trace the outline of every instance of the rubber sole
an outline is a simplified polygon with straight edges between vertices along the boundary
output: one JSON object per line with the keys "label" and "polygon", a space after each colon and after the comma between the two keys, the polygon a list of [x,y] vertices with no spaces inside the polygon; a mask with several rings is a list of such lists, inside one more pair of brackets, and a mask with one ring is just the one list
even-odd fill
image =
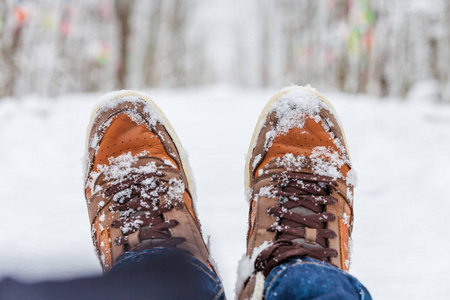
{"label": "rubber sole", "polygon": [[[85,144],[85,155],[87,155],[89,148],[89,139],[92,128],[93,123],[98,112],[100,108],[109,102],[118,99],[126,97],[135,97],[143,100],[147,102],[158,115],[162,121],[163,124],[166,128],[176,147],[180,156],[181,162],[188,181],[190,191],[194,199],[196,199],[196,188],[190,165],[188,161],[187,154],[181,142],[171,124],[168,119],[160,108],[145,94],[140,92],[128,90],[121,90],[123,91],[114,92],[105,95],[101,98],[100,102],[94,110],[91,116],[87,132]],[[84,182],[86,183],[89,170],[86,170],[84,177]],[[108,97],[109,94],[112,97]]]}
{"label": "rubber sole", "polygon": [[249,171],[250,161],[253,151],[255,145],[259,135],[259,133],[272,106],[276,102],[283,96],[294,90],[300,90],[308,92],[314,95],[330,107],[334,114],[337,119],[338,124],[343,136],[344,140],[345,147],[350,160],[350,156],[347,142],[345,134],[337,113],[335,109],[328,99],[326,99],[323,95],[319,93],[314,89],[310,87],[298,86],[290,86],[292,87],[287,87],[279,91],[268,101],[260,115],[254,130],[250,143],[248,152],[246,157],[245,168],[244,183],[245,189],[245,193],[247,201],[250,205],[250,201],[248,193],[250,186],[250,175]]}

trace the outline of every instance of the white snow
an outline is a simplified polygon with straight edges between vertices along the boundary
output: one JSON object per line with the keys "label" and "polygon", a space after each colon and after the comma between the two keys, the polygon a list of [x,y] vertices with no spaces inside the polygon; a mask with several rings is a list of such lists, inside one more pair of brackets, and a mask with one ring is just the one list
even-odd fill
{"label": "white snow", "polygon": [[[344,161],[339,153],[330,147],[328,148],[322,146],[313,148],[310,158],[310,164],[315,175],[327,176],[331,177],[335,180],[338,178],[342,178],[343,176],[339,169],[344,163]],[[303,155],[298,155],[294,156],[291,152],[275,159],[277,166],[281,166],[285,168],[289,171],[299,171],[303,168],[307,167],[308,163],[308,159]],[[355,176],[355,172],[352,168],[352,173],[350,173],[350,180]]]}
{"label": "white snow", "polygon": [[[149,155],[148,151],[144,151],[134,156],[130,153],[132,152],[125,153],[116,157],[110,157],[108,160],[111,165],[98,165],[98,172],[91,172],[89,180],[86,182],[88,187],[96,192],[101,188],[98,186],[94,186],[96,180],[100,174],[105,175],[105,178],[109,180],[113,179],[112,183],[117,183],[123,181],[130,173],[137,174],[148,174],[157,172],[157,167],[154,161],[149,162],[145,166],[141,166],[135,167],[134,164],[138,161],[138,157],[145,156]],[[115,196],[119,197],[118,195]]]}
{"label": "white snow", "polygon": [[344,161],[341,157],[339,153],[335,151],[331,148],[321,147],[315,147],[311,154],[312,168],[315,174],[319,175],[332,177],[336,180],[338,178],[342,178],[343,176],[339,169],[344,163]]}
{"label": "white snow", "polygon": [[255,271],[254,266],[255,261],[257,257],[263,250],[272,245],[272,242],[263,242],[260,246],[255,248],[252,253],[251,258],[244,253],[238,263],[236,282],[234,291],[238,294],[244,288],[243,284],[248,277]]}
{"label": "white snow", "polygon": [[[327,110],[329,112],[333,115],[337,122],[340,120],[331,107],[314,94],[315,89],[308,85],[309,86],[297,87],[293,86],[284,88],[289,91],[280,97],[271,107],[268,114],[275,112],[278,122],[274,128],[266,133],[266,139],[264,145],[267,150],[272,144],[274,138],[281,134],[286,134],[291,128],[303,128],[307,119],[310,118],[318,123],[320,122],[325,131],[329,131],[331,126],[332,128],[337,124],[333,124],[329,118],[323,119],[319,116],[321,109]],[[334,136],[333,132],[329,132],[330,138],[344,156],[344,160],[349,163],[345,149],[340,140]],[[261,121],[261,126],[264,124]]]}
{"label": "white snow", "polygon": [[168,159],[164,159],[164,163],[174,168],[176,168],[176,167],[172,162],[172,161]]}
{"label": "white snow", "polygon": [[358,180],[357,174],[354,169],[351,169],[351,170],[347,172],[346,182],[347,184],[352,186],[355,187],[357,186]]}
{"label": "white snow", "polygon": [[[116,91],[108,93],[101,97],[98,102],[98,106],[100,104],[107,103],[107,105],[102,105],[98,112],[100,114],[102,110],[113,108],[120,104],[124,102],[131,102],[136,104],[140,102],[146,104],[145,100],[143,100],[147,95],[138,93],[132,96],[128,95],[129,91],[123,90],[120,91]],[[149,125],[154,126],[159,120],[160,122],[160,117],[157,112],[154,111],[149,105],[145,105],[143,110],[151,116],[147,121]],[[138,124],[145,122],[136,114],[129,114],[131,119]]]}
{"label": "white snow", "polygon": [[[446,230],[450,204],[448,190],[450,179],[450,107],[443,105],[380,100],[364,96],[324,93],[335,107],[344,125],[354,168],[358,171],[359,181],[354,197],[355,222],[353,236],[354,242],[350,272],[362,281],[376,299],[446,299],[450,291],[450,264],[447,255],[450,244]],[[92,246],[89,223],[83,192],[83,182],[79,159],[84,153],[85,129],[98,94],[73,94],[54,99],[31,96],[20,99],[0,99],[0,196],[2,208],[0,212],[0,275],[24,278],[30,280],[47,278],[60,279],[87,274],[102,274]],[[189,153],[192,166],[198,185],[197,208],[205,236],[211,236],[212,253],[218,264],[228,298],[233,298],[237,265],[245,250],[245,237],[247,230],[248,205],[243,196],[244,156],[260,112],[275,90],[242,89],[219,86],[210,88],[175,90],[150,90],[149,94],[167,115]]]}
{"label": "white snow", "polygon": [[258,201],[259,197],[275,198],[276,197],[275,192],[276,190],[272,187],[274,186],[263,186],[255,196],[254,199],[254,201]]}
{"label": "white snow", "polygon": [[320,111],[321,107],[326,107],[318,97],[306,91],[300,90],[294,90],[280,97],[280,98],[272,107],[270,111],[271,112],[275,111],[278,119],[277,130],[283,133],[287,133],[290,129],[295,127],[299,128],[303,128],[305,120],[305,116],[312,116],[317,115]]}
{"label": "white snow", "polygon": [[303,155],[294,156],[292,153],[289,153],[277,158],[276,161],[277,166],[286,168],[289,171],[297,170],[298,171],[302,169],[306,165],[305,156]]}
{"label": "white snow", "polygon": [[185,185],[184,185],[182,180],[178,180],[174,178],[171,178],[169,182],[169,187],[166,195],[164,196],[167,203],[171,204],[173,201],[178,202],[182,201],[183,199],[183,194],[185,190]]}
{"label": "white snow", "polygon": [[259,162],[260,162],[262,157],[261,154],[257,154],[259,155],[256,155],[254,159],[252,164],[252,168],[255,169]]}

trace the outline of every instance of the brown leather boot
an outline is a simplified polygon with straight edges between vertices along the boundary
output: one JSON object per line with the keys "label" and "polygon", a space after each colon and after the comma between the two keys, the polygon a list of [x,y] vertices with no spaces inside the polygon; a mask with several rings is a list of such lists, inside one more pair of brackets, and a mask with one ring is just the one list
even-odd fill
{"label": "brown leather boot", "polygon": [[186,155],[176,134],[161,110],[144,94],[131,91],[121,91],[105,95],[103,104],[94,112],[88,129],[87,140],[85,183],[85,192],[92,229],[92,238],[104,271],[109,271],[121,255],[129,251],[135,251],[157,247],[177,248],[186,250],[213,270],[208,250],[204,242],[192,199],[193,183],[190,174]]}
{"label": "brown leather boot", "polygon": [[353,221],[352,203],[355,174],[352,170],[344,134],[335,110],[325,98],[310,87],[293,86],[284,89],[273,96],[264,109],[257,124],[250,146],[246,164],[246,189],[250,206],[249,217],[249,229],[247,237],[247,255],[241,262],[242,282],[238,281],[237,292],[241,299],[262,297],[265,278],[273,267],[293,257],[309,257],[324,261],[344,270],[349,269],[349,238],[351,234]]}

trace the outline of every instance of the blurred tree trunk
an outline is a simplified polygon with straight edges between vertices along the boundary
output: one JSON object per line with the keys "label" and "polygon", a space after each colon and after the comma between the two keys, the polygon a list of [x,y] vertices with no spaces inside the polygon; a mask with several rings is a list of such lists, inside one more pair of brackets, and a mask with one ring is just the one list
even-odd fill
{"label": "blurred tree trunk", "polygon": [[447,1],[446,4],[444,16],[444,20],[445,33],[444,33],[442,50],[445,54],[441,56],[442,61],[439,63],[443,66],[442,70],[444,74],[441,83],[442,88],[441,89],[442,97],[445,101],[450,103],[450,70],[448,66],[450,65],[450,1]]}
{"label": "blurred tree trunk", "polygon": [[[337,67],[336,65],[337,71],[336,69],[337,82],[338,88],[343,91],[345,91],[348,78],[348,74],[349,60],[348,53],[346,45],[344,50],[340,52],[338,57],[336,61]],[[339,10],[338,15],[338,21],[348,25],[349,20],[350,8],[350,0],[339,0],[337,6],[337,10]]]}
{"label": "blurred tree trunk", "polygon": [[130,19],[132,12],[134,4],[134,0],[115,0],[115,11],[119,26],[119,58],[116,77],[116,83],[118,88],[124,89],[126,85],[127,69],[127,62],[129,50],[130,24]]}
{"label": "blurred tree trunk", "polygon": [[157,55],[158,47],[160,44],[160,37],[162,18],[162,12],[163,0],[155,0],[151,1],[149,9],[149,15],[150,21],[148,35],[148,43],[145,50],[144,59],[144,67],[143,71],[144,83],[145,86],[154,86],[158,85],[160,77],[158,73],[157,64]]}
{"label": "blurred tree trunk", "polygon": [[19,69],[16,62],[17,57],[17,53],[20,45],[22,31],[22,27],[17,27],[14,31],[10,45],[6,47],[2,48],[1,53],[4,59],[6,66],[7,71],[3,74],[7,76],[6,77],[3,92],[2,91],[3,96],[8,96],[13,95],[15,86],[16,78],[19,73]]}
{"label": "blurred tree trunk", "polygon": [[0,89],[0,97],[9,96],[13,95],[16,85],[16,80],[20,70],[17,63],[18,58],[18,54],[22,40],[23,23],[16,23],[9,31],[6,27],[6,24],[10,23],[10,19],[13,18],[12,12],[14,7],[11,2],[6,1],[0,4],[0,20],[2,20],[2,27],[5,27],[0,32],[0,50],[2,65],[0,65],[1,78]]}
{"label": "blurred tree trunk", "polygon": [[173,0],[171,9],[169,11],[169,22],[168,26],[171,39],[171,44],[169,48],[169,57],[172,63],[171,77],[173,77],[173,84],[176,86],[183,86],[187,83],[186,76],[187,76],[185,67],[184,54],[186,50],[185,31],[187,14],[190,8],[190,3],[185,0]]}
{"label": "blurred tree trunk", "polygon": [[[294,13],[293,15],[294,3],[290,0],[279,1],[279,8],[281,12],[281,20],[283,20],[282,29],[282,44],[283,42],[282,50],[282,60],[283,64],[282,69],[282,73],[284,77],[289,79],[293,78],[294,74],[295,62],[294,44],[293,44],[295,40],[294,36],[296,32],[294,25],[292,20],[295,15]],[[309,12],[306,12],[305,16],[307,16]],[[297,33],[300,35],[303,33]]]}
{"label": "blurred tree trunk", "polygon": [[273,46],[270,42],[270,24],[270,20],[273,18],[270,18],[271,12],[271,1],[261,1],[262,4],[259,7],[259,15],[261,32],[260,43],[261,54],[260,59],[260,69],[261,75],[260,82],[262,86],[269,86],[270,70],[269,68],[270,64],[270,50]]}

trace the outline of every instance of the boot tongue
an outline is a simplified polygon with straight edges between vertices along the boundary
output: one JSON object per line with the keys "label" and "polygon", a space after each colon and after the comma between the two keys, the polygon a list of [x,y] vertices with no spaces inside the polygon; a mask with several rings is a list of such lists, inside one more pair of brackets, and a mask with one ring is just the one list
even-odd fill
{"label": "boot tongue", "polygon": [[[292,240],[292,241],[301,245],[305,248],[308,249],[318,249],[323,248],[320,244],[316,243],[317,244],[312,244],[308,242],[303,238],[297,238]],[[302,206],[300,207],[295,207],[291,209],[289,209],[289,211],[300,214],[304,216],[312,215],[316,213],[314,212],[309,209]],[[303,226],[298,226],[300,227],[295,227],[298,228],[306,228]]]}

